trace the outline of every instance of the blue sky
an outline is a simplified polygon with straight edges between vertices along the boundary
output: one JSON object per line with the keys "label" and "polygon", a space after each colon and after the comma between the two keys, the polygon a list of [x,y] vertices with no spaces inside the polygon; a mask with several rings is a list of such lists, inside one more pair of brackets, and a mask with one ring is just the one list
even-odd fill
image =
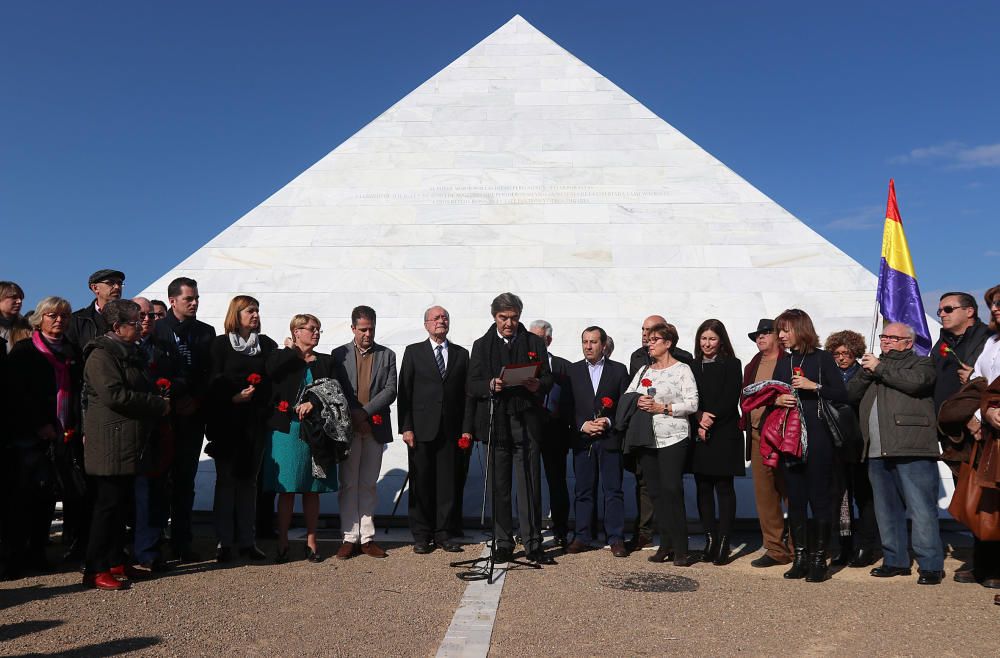
{"label": "blue sky", "polygon": [[1000,21],[1000,3],[924,1],[826,4],[793,2],[501,2],[42,2],[9,0],[0,4],[0,216],[5,249],[0,278],[18,280],[27,291],[26,307],[48,293],[62,295],[81,305],[90,299],[85,277],[99,267],[114,266],[128,273],[127,293],[142,289],[516,13],[616,83],[868,268],[877,271],[888,179],[894,176],[903,220],[925,299],[950,288],[980,293],[1000,280],[1000,246],[991,231],[1000,210],[1000,58],[995,30]]}

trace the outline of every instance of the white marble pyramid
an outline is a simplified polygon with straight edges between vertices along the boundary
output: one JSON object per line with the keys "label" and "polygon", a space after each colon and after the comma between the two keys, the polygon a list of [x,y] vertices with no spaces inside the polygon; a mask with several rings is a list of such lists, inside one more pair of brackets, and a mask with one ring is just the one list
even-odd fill
{"label": "white marble pyramid", "polygon": [[[577,360],[581,328],[597,322],[616,338],[621,360],[638,345],[639,326],[644,316],[661,312],[679,327],[682,346],[691,350],[694,330],[701,321],[714,316],[726,323],[744,360],[755,351],[745,336],[761,317],[773,317],[789,306],[808,309],[822,335],[844,327],[869,332],[877,277],[607,79],[517,15],[145,289],[146,296],[164,297],[167,281],[183,274],[200,283],[201,318],[220,327],[230,297],[243,292],[260,299],[265,331],[280,343],[292,314],[309,311],[324,320],[324,350],[350,340],[349,313],[356,304],[369,304],[378,311],[378,341],[397,350],[424,336],[420,314],[431,304],[443,304],[452,314],[452,339],[467,346],[489,326],[489,302],[498,292],[515,291],[525,302],[524,320],[545,318],[555,325],[553,352]],[[381,514],[390,511],[389,497],[406,467],[404,447],[397,442],[386,457]],[[742,496],[740,515],[753,515],[752,496]],[[326,496],[323,509],[334,509],[335,497]]]}

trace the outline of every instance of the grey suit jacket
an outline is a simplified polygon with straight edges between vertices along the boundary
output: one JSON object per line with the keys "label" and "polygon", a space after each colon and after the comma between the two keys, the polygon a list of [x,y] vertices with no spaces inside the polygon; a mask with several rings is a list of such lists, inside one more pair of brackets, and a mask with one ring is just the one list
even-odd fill
{"label": "grey suit jacket", "polygon": [[379,442],[385,444],[393,442],[393,435],[390,407],[397,397],[397,380],[396,357],[393,351],[377,343],[373,345],[372,378],[368,404],[362,406],[357,398],[357,363],[355,347],[353,341],[334,349],[332,353],[338,379],[352,408],[362,408],[371,417],[378,415],[383,419],[380,425],[372,424],[375,439]]}

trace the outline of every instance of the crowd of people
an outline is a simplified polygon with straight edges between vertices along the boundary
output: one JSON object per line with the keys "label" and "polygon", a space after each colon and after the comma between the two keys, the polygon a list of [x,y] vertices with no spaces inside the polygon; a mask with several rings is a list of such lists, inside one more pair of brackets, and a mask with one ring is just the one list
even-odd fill
{"label": "crowd of people", "polygon": [[[217,562],[270,559],[256,543],[264,535],[276,539],[273,561],[324,560],[316,538],[321,494],[337,492],[342,538],[335,559],[388,556],[375,541],[374,518],[383,451],[395,438],[390,408],[396,403],[399,435],[408,448],[409,517],[414,553],[462,552],[462,502],[473,441],[488,449],[494,559],[509,562],[520,542],[526,559],[542,566],[607,544],[618,559],[661,540],[647,559],[685,567],[701,560],[722,567],[732,560],[737,501],[734,479],[750,469],[764,552],[750,563],[758,569],[787,565],[783,577],[822,583],[835,565],[866,569],[879,578],[911,575],[911,540],[920,584],[940,584],[945,574],[937,507],[940,459],[951,467],[960,486],[972,471],[984,497],[1000,489],[1000,285],[985,292],[992,322],[983,324],[975,297],[958,291],[940,297],[941,335],[928,358],[914,352],[914,328],[898,322],[885,325],[876,354],[855,331],[838,331],[821,341],[807,312],[791,308],[747,333],[758,352],[744,368],[723,322],[708,318],[695,331],[693,354],[681,349],[677,329],[659,314],[641,324],[642,345],[623,363],[612,360],[613,342],[601,326],[588,326],[580,334],[582,358],[573,362],[549,353],[554,327],[542,319],[523,325],[521,298],[504,292],[491,303],[489,327],[469,350],[449,340],[450,316],[441,305],[425,310],[426,338],[405,348],[398,371],[395,352],[376,342],[376,310],[360,305],[351,311],[352,340],[327,354],[317,352],[322,324],[312,313],[294,315],[282,344],[261,333],[261,304],[249,295],[236,295],[228,306],[222,334],[198,319],[199,293],[196,281],[181,277],[168,284],[167,301],[123,297],[124,273],[106,268],[88,278],[94,302],[74,312],[66,299],[48,296],[22,315],[23,291],[15,282],[0,281],[0,403],[4,414],[0,487],[0,567],[6,579],[48,569],[46,550],[57,501],[62,501],[64,560],[82,563],[84,586],[116,591],[180,563],[199,561],[191,530],[196,471],[202,450],[215,461],[214,518]],[[954,580],[1000,589],[1000,536],[987,504],[975,510],[973,557]],[[682,480],[693,473],[705,550],[691,551]],[[301,554],[292,555],[288,534],[298,493],[307,534]],[[635,474],[636,520],[627,542],[623,472]],[[556,550],[543,547],[543,469]],[[573,492],[567,484],[567,462],[575,473]]]}

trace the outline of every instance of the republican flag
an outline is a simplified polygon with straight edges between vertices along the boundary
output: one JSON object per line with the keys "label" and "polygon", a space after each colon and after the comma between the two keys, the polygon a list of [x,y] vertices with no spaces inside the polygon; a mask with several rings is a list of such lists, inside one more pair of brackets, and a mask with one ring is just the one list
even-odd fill
{"label": "republican flag", "polygon": [[889,191],[883,237],[877,298],[881,314],[887,322],[902,322],[914,328],[916,335],[914,349],[918,354],[927,356],[933,343],[931,338],[912,260],[904,232],[895,194],[894,182],[891,178],[889,185]]}

